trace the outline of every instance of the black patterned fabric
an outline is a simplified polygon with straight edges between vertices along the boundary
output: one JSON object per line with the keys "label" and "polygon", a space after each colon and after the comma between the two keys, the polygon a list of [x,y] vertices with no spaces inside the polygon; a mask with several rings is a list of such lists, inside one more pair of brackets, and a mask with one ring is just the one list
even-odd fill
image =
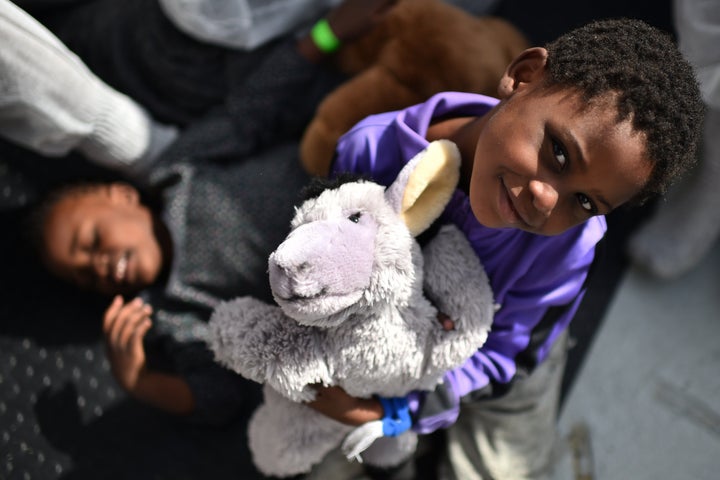
{"label": "black patterned fabric", "polygon": [[[244,385],[245,381],[216,366],[203,370],[209,359],[207,349],[197,347],[197,328],[208,318],[211,306],[187,297],[166,295],[164,304],[158,304],[158,329],[165,341],[158,342],[148,337],[148,354],[156,364],[166,362],[168,368],[191,372],[208,413],[183,420],[159,412],[128,397],[115,383],[106,360],[99,323],[108,300],[84,294],[49,277],[38,264],[22,236],[24,210],[19,208],[68,174],[97,177],[95,169],[77,158],[59,159],[53,163],[5,144],[0,153],[13,152],[14,162],[2,162],[8,177],[24,179],[10,192],[12,200],[0,214],[7,234],[0,236],[3,259],[0,276],[0,478],[88,478],[148,479],[261,478],[251,464],[245,441],[245,424],[259,392]],[[220,175],[228,187],[238,180],[238,207],[247,211],[240,219],[261,218],[272,210],[264,200],[276,198],[272,206],[289,212],[260,222],[271,237],[284,235],[293,208],[279,199],[294,200],[292,185],[300,186],[306,180],[289,146],[282,150],[235,164],[236,175]],[[205,197],[214,188],[189,175],[183,179],[194,180],[198,197],[186,205],[205,204],[209,223],[234,214],[231,205],[211,205],[216,197]],[[238,228],[224,232],[224,240],[241,244],[243,234],[264,245],[261,251],[241,250],[239,255],[264,255],[271,247],[253,223],[234,223]],[[198,275],[216,242],[195,236],[189,241],[202,244],[196,249],[184,243],[193,254],[183,263],[191,274]],[[277,177],[285,188],[278,192],[276,183],[250,182],[254,169],[288,174]],[[259,260],[247,262],[247,271],[259,274],[250,283],[264,284],[264,268]],[[219,409],[217,398],[239,402],[230,410]],[[241,197],[251,197],[255,191],[259,201],[244,205]],[[212,183],[217,180],[208,167],[204,179]],[[218,228],[210,228],[204,233],[212,238],[218,234]],[[227,288],[214,299],[234,293]],[[116,177],[110,172],[103,172],[104,179]],[[246,285],[239,285],[236,294],[242,294]],[[241,170],[249,176],[242,180]]]}

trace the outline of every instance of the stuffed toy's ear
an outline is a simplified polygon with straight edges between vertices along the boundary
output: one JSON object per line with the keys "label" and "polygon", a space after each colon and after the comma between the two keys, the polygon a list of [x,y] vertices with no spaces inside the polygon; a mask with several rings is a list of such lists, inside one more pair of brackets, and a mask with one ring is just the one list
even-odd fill
{"label": "stuffed toy's ear", "polygon": [[410,160],[400,172],[396,180],[387,189],[385,195],[388,201],[403,219],[406,225],[413,236],[417,236],[429,227],[440,215],[449,201],[459,181],[461,157],[457,146],[449,140],[439,140],[430,143],[427,147]]}

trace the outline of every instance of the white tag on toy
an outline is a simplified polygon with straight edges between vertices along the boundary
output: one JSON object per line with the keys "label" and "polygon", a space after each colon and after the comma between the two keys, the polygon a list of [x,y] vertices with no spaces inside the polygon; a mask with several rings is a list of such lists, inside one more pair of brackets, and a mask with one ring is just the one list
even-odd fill
{"label": "white tag on toy", "polygon": [[374,441],[383,436],[383,424],[382,420],[376,420],[364,424],[358,427],[348,434],[343,443],[341,449],[349,461],[355,460],[362,464],[361,453],[367,449]]}

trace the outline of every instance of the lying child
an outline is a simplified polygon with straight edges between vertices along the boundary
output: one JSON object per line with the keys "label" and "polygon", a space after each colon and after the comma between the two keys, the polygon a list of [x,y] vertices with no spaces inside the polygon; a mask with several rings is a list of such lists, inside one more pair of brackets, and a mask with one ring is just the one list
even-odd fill
{"label": "lying child", "polygon": [[112,371],[120,384],[130,395],[168,412],[210,423],[222,423],[247,408],[252,408],[259,392],[256,385],[215,364],[205,344],[206,323],[214,307],[221,301],[245,294],[271,300],[266,272],[268,255],[287,233],[294,206],[307,179],[297,160],[295,144],[288,144],[229,166],[177,164],[158,166],[147,179],[154,188],[146,195],[127,182],[84,182],[61,187],[48,194],[29,216],[30,231],[45,266],[55,275],[79,287],[107,296],[109,306],[102,319]]}

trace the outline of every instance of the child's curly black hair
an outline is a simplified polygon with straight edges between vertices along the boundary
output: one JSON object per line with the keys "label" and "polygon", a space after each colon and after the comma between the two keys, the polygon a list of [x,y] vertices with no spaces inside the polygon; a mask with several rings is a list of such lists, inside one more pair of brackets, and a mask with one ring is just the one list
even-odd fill
{"label": "child's curly black hair", "polygon": [[597,21],[571,31],[546,45],[548,53],[547,68],[549,86],[578,88],[586,101],[607,93],[617,93],[618,122],[630,119],[634,129],[646,136],[648,156],[654,164],[651,177],[641,192],[633,199],[633,203],[641,203],[654,196],[665,193],[673,181],[690,168],[696,160],[696,147],[701,134],[704,115],[704,107],[693,68],[681,53],[670,35],[642,21],[633,19],[610,19]]}
{"label": "child's curly black hair", "polygon": [[[21,226],[22,237],[25,242],[25,247],[32,253],[42,257],[45,248],[44,241],[44,227],[52,211],[61,201],[75,196],[79,196],[109,187],[112,182],[124,180],[116,176],[106,178],[80,178],[64,183],[49,185],[47,191],[33,203],[27,207]],[[139,191],[141,203],[149,207],[151,211],[156,213],[161,211],[162,203],[159,192],[133,185]]]}

